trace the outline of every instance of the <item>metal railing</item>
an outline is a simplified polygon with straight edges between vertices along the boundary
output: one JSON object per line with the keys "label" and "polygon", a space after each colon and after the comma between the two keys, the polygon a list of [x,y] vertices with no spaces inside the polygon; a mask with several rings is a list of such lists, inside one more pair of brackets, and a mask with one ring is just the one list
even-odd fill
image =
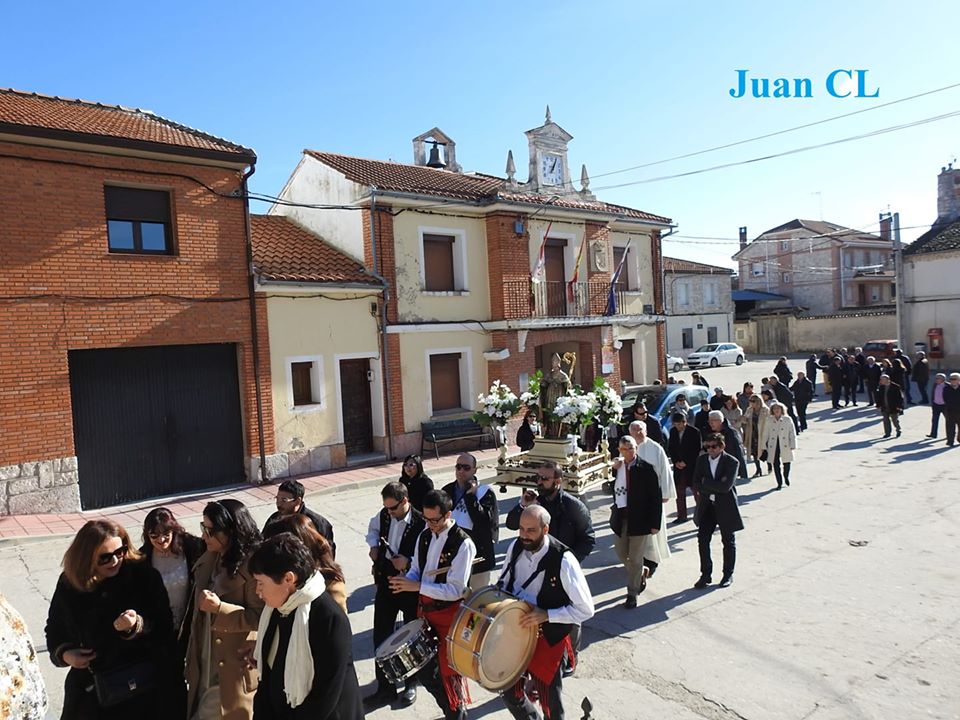
{"label": "metal railing", "polygon": [[[607,309],[610,290],[610,282],[600,281],[590,281],[573,283],[554,281],[534,282],[530,280],[508,281],[504,283],[504,313],[506,319],[516,319],[529,317],[580,317],[604,315]],[[624,293],[625,287],[619,284],[613,288],[618,314],[623,313]]]}

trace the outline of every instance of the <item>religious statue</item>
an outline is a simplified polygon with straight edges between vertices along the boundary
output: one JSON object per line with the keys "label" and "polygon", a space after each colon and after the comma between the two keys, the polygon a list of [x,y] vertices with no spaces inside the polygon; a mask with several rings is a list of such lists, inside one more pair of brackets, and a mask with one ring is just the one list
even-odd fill
{"label": "religious statue", "polygon": [[544,438],[558,438],[560,434],[560,423],[551,417],[559,398],[568,394],[571,386],[570,376],[561,369],[561,359],[559,353],[554,353],[551,358],[551,370],[545,374],[541,382],[540,397],[540,405],[544,418]]}

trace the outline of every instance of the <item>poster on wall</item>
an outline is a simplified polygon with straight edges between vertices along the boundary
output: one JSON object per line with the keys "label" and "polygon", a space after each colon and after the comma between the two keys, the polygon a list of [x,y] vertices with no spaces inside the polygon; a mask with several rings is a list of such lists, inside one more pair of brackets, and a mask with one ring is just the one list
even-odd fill
{"label": "poster on wall", "polygon": [[614,352],[612,346],[607,344],[603,344],[601,352],[601,370],[602,374],[611,374],[614,370]]}

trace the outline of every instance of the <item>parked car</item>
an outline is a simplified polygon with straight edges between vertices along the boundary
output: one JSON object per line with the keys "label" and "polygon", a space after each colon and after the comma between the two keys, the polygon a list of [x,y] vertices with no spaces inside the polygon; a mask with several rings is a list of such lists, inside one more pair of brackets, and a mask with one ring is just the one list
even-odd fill
{"label": "parked car", "polygon": [[868,357],[872,356],[878,361],[884,358],[892,358],[896,356],[894,350],[898,347],[897,340],[885,339],[883,340],[871,340],[863,344],[863,355]]}
{"label": "parked car", "polygon": [[745,359],[745,353],[742,347],[733,343],[712,343],[699,348],[687,357],[687,364],[689,368],[712,367],[727,364],[741,365]]}
{"label": "parked car", "polygon": [[709,389],[702,386],[697,386],[673,384],[662,384],[660,385],[641,385],[627,386],[622,396],[622,403],[625,414],[635,405],[638,399],[643,401],[650,415],[657,418],[664,432],[668,435],[671,427],[670,413],[672,408],[679,394],[686,394],[689,406],[695,409],[699,409],[700,401],[709,397]]}
{"label": "parked car", "polygon": [[671,371],[675,372],[679,371],[683,368],[684,362],[683,358],[667,354],[666,359],[666,367]]}

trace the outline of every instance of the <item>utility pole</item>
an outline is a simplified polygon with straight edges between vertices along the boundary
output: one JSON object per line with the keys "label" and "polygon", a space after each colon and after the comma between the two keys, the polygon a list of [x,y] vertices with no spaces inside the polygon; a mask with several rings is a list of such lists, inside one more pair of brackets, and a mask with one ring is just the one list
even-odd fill
{"label": "utility pole", "polygon": [[909,355],[909,349],[905,346],[906,336],[904,325],[904,306],[903,295],[904,291],[902,257],[902,251],[900,231],[899,213],[893,213],[893,247],[896,297],[896,327],[898,347]]}

